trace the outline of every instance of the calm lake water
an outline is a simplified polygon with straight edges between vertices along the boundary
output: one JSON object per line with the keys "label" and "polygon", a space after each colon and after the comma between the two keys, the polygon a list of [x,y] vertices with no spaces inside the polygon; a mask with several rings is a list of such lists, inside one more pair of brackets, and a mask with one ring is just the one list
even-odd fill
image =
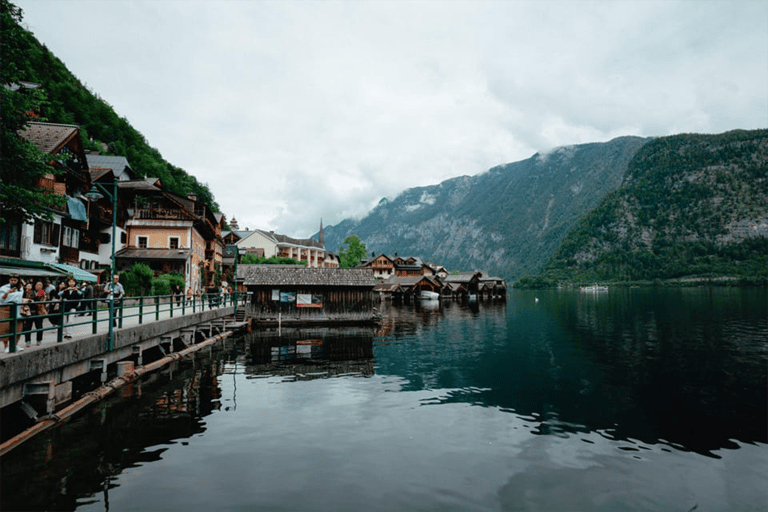
{"label": "calm lake water", "polygon": [[26,443],[0,460],[0,510],[155,511],[236,511],[607,510],[765,510],[768,506],[768,309],[765,289],[698,288],[613,290],[601,294],[549,291],[512,291],[506,304],[382,306],[384,324],[377,328],[319,329],[258,333],[236,339],[143,381],[65,424]]}

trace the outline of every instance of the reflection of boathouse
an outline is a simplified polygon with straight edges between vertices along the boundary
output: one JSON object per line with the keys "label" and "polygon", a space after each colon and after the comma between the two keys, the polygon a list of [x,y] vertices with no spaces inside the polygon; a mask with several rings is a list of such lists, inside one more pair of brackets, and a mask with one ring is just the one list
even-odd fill
{"label": "reflection of boathouse", "polygon": [[374,318],[373,298],[374,278],[371,269],[355,268],[310,268],[299,265],[239,265],[238,270],[238,279],[251,295],[248,314],[257,322],[280,322],[284,323],[297,322],[372,322]]}

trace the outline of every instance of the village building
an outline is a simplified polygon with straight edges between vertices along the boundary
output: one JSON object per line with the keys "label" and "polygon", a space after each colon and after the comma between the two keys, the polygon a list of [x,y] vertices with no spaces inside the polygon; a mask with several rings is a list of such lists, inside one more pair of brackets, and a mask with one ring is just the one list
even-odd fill
{"label": "village building", "polygon": [[374,318],[373,288],[376,283],[372,273],[369,269],[352,268],[313,268],[300,265],[238,265],[238,280],[250,295],[248,315],[258,322],[303,322],[307,323],[320,322],[372,322]]}
{"label": "village building", "polygon": [[308,268],[339,268],[339,259],[337,255],[325,250],[321,222],[319,240],[310,239],[296,239],[270,231],[258,230],[250,231],[248,235],[236,242],[241,254],[248,253],[267,258],[275,257],[284,258],[292,258],[301,262],[305,262]]}
{"label": "village building", "polygon": [[379,280],[375,286],[374,291],[380,299],[399,301],[400,300],[407,302],[414,298],[418,298],[423,291],[429,292],[440,293],[443,288],[443,284],[437,279],[430,276],[393,276],[385,280]]}
{"label": "village building", "polygon": [[[83,194],[88,191],[89,181],[88,167],[78,127],[74,125],[34,122],[30,122],[19,134],[26,140],[32,143],[42,152],[51,155],[50,165],[61,172],[46,175],[38,180],[37,188],[53,191],[66,199],[63,208],[49,208],[52,216],[50,220],[38,218],[31,222],[21,222],[7,217],[0,225],[0,255],[27,261],[39,262],[75,273],[81,265],[81,240],[88,223],[87,209]],[[95,281],[94,275],[85,272],[79,278]]]}
{"label": "village building", "polygon": [[159,179],[147,178],[117,183],[128,205],[129,218],[126,222],[127,246],[117,253],[118,269],[127,272],[135,262],[144,262],[157,274],[177,272],[183,275],[188,288],[201,291],[212,284],[217,262],[221,265],[222,255],[222,242],[220,238],[222,219],[192,195],[186,198],[163,190]]}
{"label": "village building", "polygon": [[445,284],[444,295],[448,295],[460,298],[466,298],[478,295],[479,292],[481,272],[465,272],[456,274],[450,274],[443,279],[443,283]]}
{"label": "village building", "polygon": [[375,277],[381,279],[387,279],[390,277],[395,275],[395,265],[393,260],[385,254],[376,255],[376,254],[372,252],[371,259],[361,262],[359,266],[361,268],[370,268],[373,272]]}

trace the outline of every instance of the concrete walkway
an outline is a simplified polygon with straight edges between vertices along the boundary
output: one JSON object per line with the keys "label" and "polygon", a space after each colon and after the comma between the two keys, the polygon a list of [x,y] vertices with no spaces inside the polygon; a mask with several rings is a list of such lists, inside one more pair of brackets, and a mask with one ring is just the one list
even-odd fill
{"label": "concrete walkway", "polygon": [[[138,301],[131,299],[126,299],[123,309],[123,315],[122,328],[145,324],[160,320],[185,316],[193,314],[193,306],[195,313],[224,306],[209,307],[209,303],[197,299],[194,304],[192,300],[186,301],[183,310],[181,305],[174,303],[172,309],[168,302],[159,303],[159,314],[157,306],[153,303],[145,303],[142,309],[142,315],[140,320]],[[17,343],[17,353],[21,351],[33,351],[52,344],[56,344],[58,339],[58,326],[52,325],[49,319],[45,318],[43,322],[43,339],[41,345],[36,345],[37,333],[33,331],[30,336],[32,346],[26,347],[25,335],[19,335]],[[69,316],[67,325],[71,338],[62,337],[62,342],[79,339],[93,335],[93,319],[90,312],[80,317],[77,312]],[[109,308],[97,310],[97,328],[96,333],[108,333]],[[0,358],[13,357],[14,353],[6,353],[0,348]],[[119,310],[115,307],[115,316],[118,320],[119,325]],[[23,329],[23,323],[20,323],[19,329]],[[119,331],[119,327],[114,327],[115,331]]]}

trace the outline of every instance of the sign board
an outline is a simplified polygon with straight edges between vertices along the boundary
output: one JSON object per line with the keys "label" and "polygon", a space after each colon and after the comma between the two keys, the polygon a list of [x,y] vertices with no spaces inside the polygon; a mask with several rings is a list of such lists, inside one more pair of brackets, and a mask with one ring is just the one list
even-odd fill
{"label": "sign board", "polygon": [[296,298],[297,302],[297,307],[308,308],[322,308],[322,295],[308,294],[297,294]]}

